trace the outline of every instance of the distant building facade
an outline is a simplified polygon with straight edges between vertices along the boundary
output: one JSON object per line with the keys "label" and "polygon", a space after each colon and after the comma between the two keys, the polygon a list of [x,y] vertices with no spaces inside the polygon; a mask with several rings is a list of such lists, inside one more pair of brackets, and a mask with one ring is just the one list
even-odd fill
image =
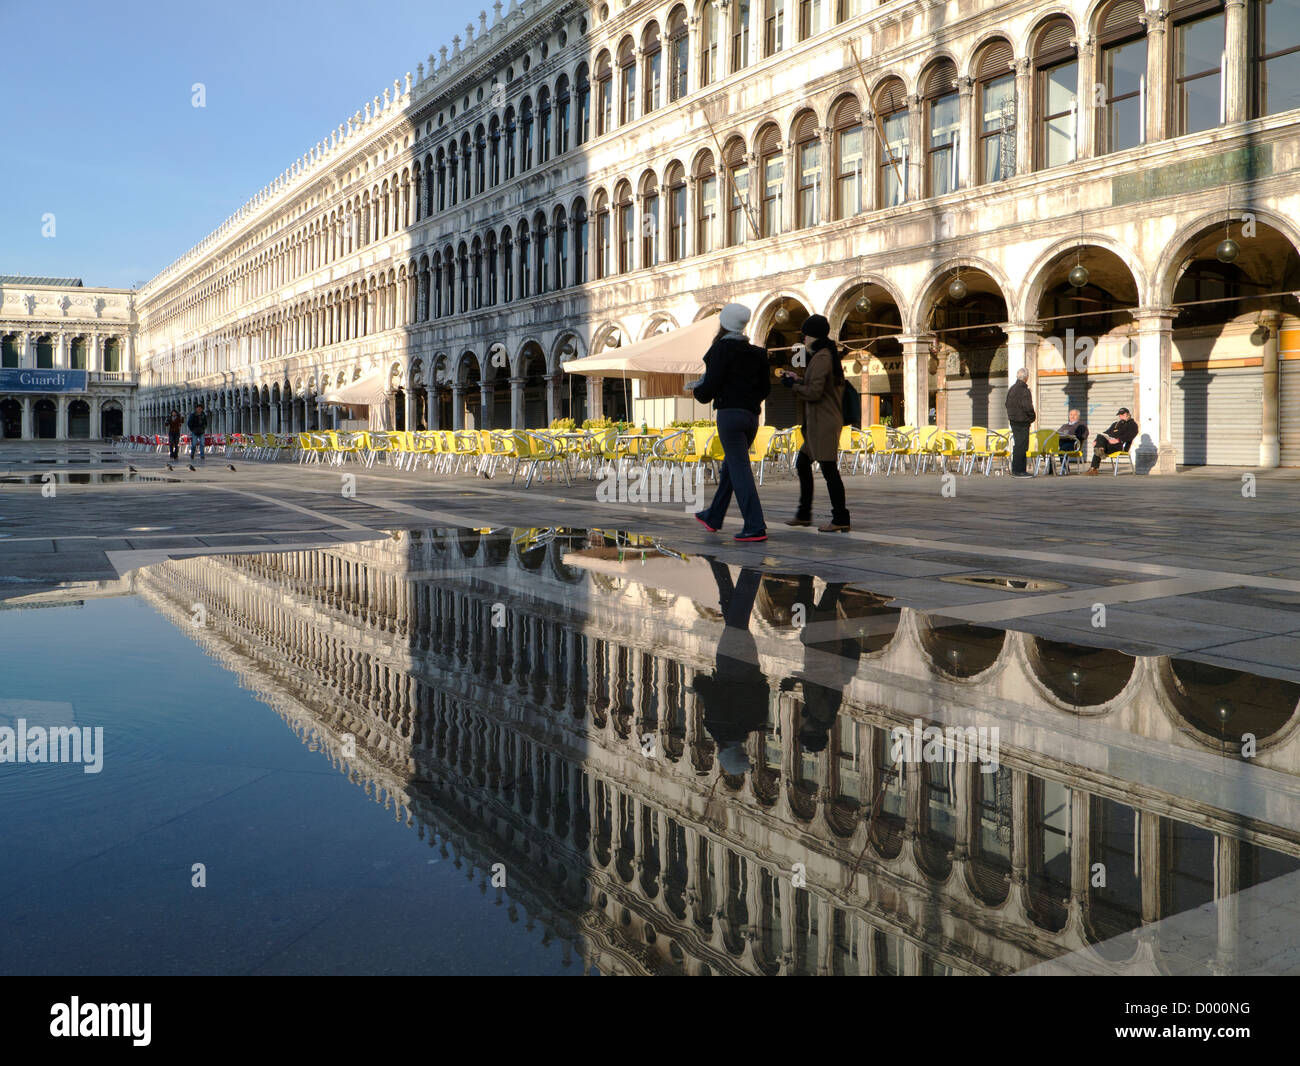
{"label": "distant building facade", "polygon": [[117,437],[131,430],[137,377],[134,361],[135,317],[134,294],[128,290],[83,287],[81,280],[0,274],[0,435],[5,439],[79,440]]}
{"label": "distant building facade", "polygon": [[[138,295],[141,423],[156,429],[170,406],[205,399],[217,430],[297,430],[333,424],[331,394],[366,378],[384,391],[393,424],[403,428],[539,425],[554,417],[645,412],[677,382],[573,380],[562,363],[695,321],[732,299],[752,306],[751,335],[781,355],[796,343],[803,316],[822,312],[851,351],[868,421],[1002,426],[1006,385],[1026,366],[1045,428],[1061,424],[1071,406],[1101,429],[1126,405],[1140,420],[1139,468],[1169,472],[1178,464],[1300,465],[1300,137],[1300,0],[1185,0],[1147,9],[1140,0],[1056,4],[839,0],[597,3],[541,0],[487,16],[354,114],[200,244],[145,285]],[[779,391],[765,417],[788,424],[795,412]]]}

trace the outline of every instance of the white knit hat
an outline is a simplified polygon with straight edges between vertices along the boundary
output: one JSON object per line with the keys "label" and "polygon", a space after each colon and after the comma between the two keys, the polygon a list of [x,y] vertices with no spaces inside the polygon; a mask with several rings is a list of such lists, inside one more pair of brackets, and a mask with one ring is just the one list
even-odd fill
{"label": "white knit hat", "polygon": [[750,309],[739,303],[729,303],[723,307],[720,313],[720,324],[723,330],[730,332],[742,332],[751,317]]}

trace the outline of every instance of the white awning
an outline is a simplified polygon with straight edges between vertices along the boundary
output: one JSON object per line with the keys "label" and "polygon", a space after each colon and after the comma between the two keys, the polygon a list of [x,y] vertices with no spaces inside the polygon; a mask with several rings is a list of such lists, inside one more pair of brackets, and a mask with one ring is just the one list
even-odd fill
{"label": "white awning", "polygon": [[[627,580],[699,602],[711,607],[716,601],[716,583],[712,568],[707,559],[697,555],[682,559],[664,556],[651,550],[639,555],[634,551],[596,548],[564,553],[562,560],[564,565]],[[733,579],[739,568],[732,568]]]}
{"label": "white awning", "polygon": [[353,407],[385,404],[384,372],[377,370],[363,376],[344,386],[330,390],[320,397],[319,403]]}
{"label": "white awning", "polygon": [[607,377],[642,377],[654,374],[678,374],[698,377],[704,373],[703,357],[719,327],[717,315],[712,315],[698,322],[648,338],[625,347],[610,349],[595,355],[562,363],[562,368],[568,373],[600,378]]}

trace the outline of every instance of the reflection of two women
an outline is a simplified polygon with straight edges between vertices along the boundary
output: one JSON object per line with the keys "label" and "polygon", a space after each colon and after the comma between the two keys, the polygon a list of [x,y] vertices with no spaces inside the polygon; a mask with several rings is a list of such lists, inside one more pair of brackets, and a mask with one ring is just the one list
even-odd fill
{"label": "reflection of two women", "polygon": [[[718,764],[727,775],[741,776],[752,767],[744,745],[749,734],[768,728],[770,686],[759,664],[757,646],[749,628],[750,618],[763,578],[759,571],[743,567],[734,585],[728,566],[711,560],[725,625],[717,647],[714,674],[697,676],[693,685],[703,704],[705,727],[718,746]],[[799,634],[804,647],[804,669],[781,683],[780,691],[801,691],[804,706],[799,740],[804,751],[819,752],[826,748],[830,731],[842,702],[844,689],[857,671],[859,651],[858,641],[825,630],[838,622],[838,607],[844,584],[827,584],[818,598],[810,575],[795,579],[797,601],[805,605],[806,624]]]}

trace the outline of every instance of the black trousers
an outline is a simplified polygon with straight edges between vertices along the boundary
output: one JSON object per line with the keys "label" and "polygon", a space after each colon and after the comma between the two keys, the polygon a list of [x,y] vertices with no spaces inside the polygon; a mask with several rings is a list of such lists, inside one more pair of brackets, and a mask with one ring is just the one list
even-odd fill
{"label": "black trousers", "polygon": [[[832,523],[842,525],[850,525],[850,518],[846,503],[845,488],[835,460],[820,462],[820,468],[826,483],[832,507]],[[806,452],[800,451],[797,456],[796,467],[800,483],[800,499],[796,517],[802,520],[811,520],[813,486],[812,461]]]}
{"label": "black trousers", "polygon": [[1012,462],[1012,473],[1027,473],[1027,455],[1030,423],[1010,423],[1013,439]]}
{"label": "black trousers", "polygon": [[1113,444],[1108,441],[1104,435],[1099,434],[1094,441],[1094,451],[1091,464],[1094,469],[1099,469],[1102,456],[1125,450],[1124,445],[1119,443]]}
{"label": "black trousers", "polygon": [[173,432],[169,432],[168,436],[170,452],[170,458],[177,459],[179,449],[180,435],[179,431]]}

